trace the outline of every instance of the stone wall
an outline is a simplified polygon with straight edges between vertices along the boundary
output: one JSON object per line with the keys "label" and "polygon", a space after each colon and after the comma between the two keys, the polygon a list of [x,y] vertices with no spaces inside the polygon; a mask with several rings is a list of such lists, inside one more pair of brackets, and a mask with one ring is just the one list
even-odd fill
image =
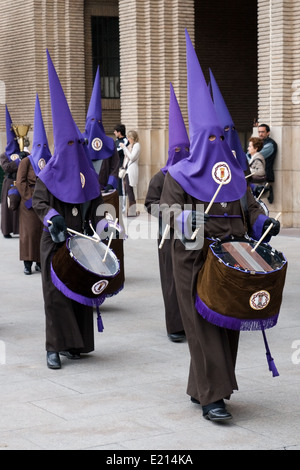
{"label": "stone wall", "polygon": [[299,28],[300,20],[300,3],[295,0],[258,0],[258,62],[259,122],[269,124],[272,136],[278,144],[278,153],[275,163],[274,204],[270,205],[272,215],[282,211],[281,222],[285,227],[300,227],[300,161],[299,157],[300,125],[300,63],[299,48],[300,32]]}
{"label": "stone wall", "polygon": [[188,29],[191,39],[194,40],[194,1],[190,0],[154,0],[150,2],[146,0],[122,0],[119,4],[120,26],[121,103],[121,121],[126,124],[127,130],[134,129],[138,131],[142,150],[139,166],[139,174],[138,197],[142,202],[145,198],[150,178],[166,163],[168,148],[168,116],[170,81],[172,83],[185,120],[187,124],[186,71],[185,37],[184,26]]}

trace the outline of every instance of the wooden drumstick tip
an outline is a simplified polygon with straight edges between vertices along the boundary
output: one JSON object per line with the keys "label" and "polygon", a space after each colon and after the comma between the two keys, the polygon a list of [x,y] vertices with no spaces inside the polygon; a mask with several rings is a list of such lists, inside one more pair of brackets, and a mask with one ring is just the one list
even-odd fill
{"label": "wooden drumstick tip", "polygon": [[167,224],[164,231],[161,241],[159,245],[159,249],[163,248],[164,242],[170,230],[170,226]]}
{"label": "wooden drumstick tip", "polygon": [[[106,260],[106,259],[109,249],[113,236],[113,234],[114,236],[113,231],[110,236],[109,240],[105,253],[104,258],[102,260],[104,263]],[[118,218],[115,219],[114,228],[118,227],[117,226]]]}
{"label": "wooden drumstick tip", "polygon": [[262,190],[257,198],[257,200],[259,200],[263,194],[269,183],[267,182],[264,186]]}

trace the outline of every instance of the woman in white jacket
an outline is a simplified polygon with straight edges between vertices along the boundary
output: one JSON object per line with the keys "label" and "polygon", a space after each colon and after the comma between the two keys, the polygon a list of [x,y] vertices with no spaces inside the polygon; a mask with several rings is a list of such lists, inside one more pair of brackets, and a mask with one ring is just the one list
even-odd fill
{"label": "woman in white jacket", "polygon": [[127,134],[129,145],[119,144],[122,146],[125,156],[123,164],[123,167],[127,169],[127,172],[125,178],[125,183],[126,193],[128,197],[128,203],[129,205],[127,213],[127,217],[135,217],[139,215],[139,213],[136,209],[137,187],[139,174],[139,170],[138,163],[141,149],[139,141],[138,133],[134,130],[130,130]]}

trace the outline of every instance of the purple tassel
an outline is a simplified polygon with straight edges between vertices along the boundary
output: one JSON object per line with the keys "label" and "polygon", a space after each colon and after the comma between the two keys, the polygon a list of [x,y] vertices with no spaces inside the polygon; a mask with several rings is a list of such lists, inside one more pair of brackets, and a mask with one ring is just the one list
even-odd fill
{"label": "purple tassel", "polygon": [[233,317],[226,316],[212,310],[208,308],[204,302],[196,295],[195,305],[196,309],[201,316],[206,320],[211,323],[219,327],[224,328],[243,331],[257,330],[261,330],[263,335],[265,345],[266,353],[269,369],[272,373],[273,377],[280,376],[275,365],[274,360],[271,355],[266,337],[265,330],[266,328],[270,328],[276,325],[279,313],[272,317],[265,319],[243,320]]}
{"label": "purple tassel", "polygon": [[279,376],[279,374],[274,362],[274,360],[271,355],[267,340],[265,332],[263,326],[262,328],[262,332],[266,350],[266,355],[269,368],[269,369],[272,373],[273,377]]}
{"label": "purple tassel", "polygon": [[96,307],[97,313],[97,320],[98,332],[103,332],[104,328],[102,320],[100,311],[98,306]]}
{"label": "purple tassel", "polygon": [[274,360],[269,352],[266,353],[269,369],[272,373],[273,377],[278,376],[279,376],[279,374],[274,362]]}

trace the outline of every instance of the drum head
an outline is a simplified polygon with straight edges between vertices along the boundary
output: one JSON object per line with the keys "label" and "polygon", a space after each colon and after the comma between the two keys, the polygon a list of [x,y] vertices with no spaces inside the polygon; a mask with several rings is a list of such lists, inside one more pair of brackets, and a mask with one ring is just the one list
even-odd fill
{"label": "drum head", "polygon": [[282,254],[268,245],[261,243],[252,253],[252,249],[256,246],[256,242],[240,241],[236,240],[233,241],[218,243],[211,245],[212,250],[218,257],[222,261],[228,266],[244,271],[255,272],[270,272],[281,268],[286,262],[286,261]]}
{"label": "drum head", "polygon": [[95,242],[77,235],[69,238],[67,243],[70,254],[81,266],[95,274],[107,277],[113,277],[119,272],[119,261],[110,248],[109,248],[105,261],[103,261],[107,248],[105,244],[101,242]]}

